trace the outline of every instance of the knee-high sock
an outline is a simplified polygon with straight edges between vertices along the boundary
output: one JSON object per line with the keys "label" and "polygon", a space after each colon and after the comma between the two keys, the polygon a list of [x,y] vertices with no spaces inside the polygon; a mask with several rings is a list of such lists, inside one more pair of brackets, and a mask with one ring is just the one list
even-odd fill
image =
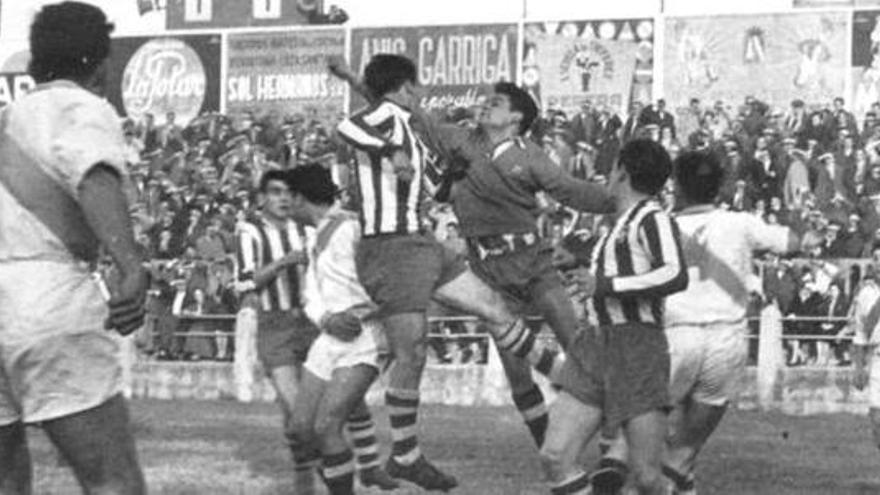
{"label": "knee-high sock", "polygon": [[294,469],[293,475],[296,494],[312,495],[316,493],[315,484],[315,472],[320,460],[320,456],[317,451],[299,443],[297,439],[287,436],[288,444],[292,454]]}
{"label": "knee-high sock", "polygon": [[386,403],[389,409],[392,439],[392,455],[398,463],[406,465],[414,463],[421,455],[417,438],[417,416],[419,404],[419,392],[415,390],[395,389],[388,388],[386,392]]}
{"label": "knee-high sock", "polygon": [[354,495],[354,470],[355,472],[353,453],[349,450],[334,454],[326,454],[322,456],[322,477],[328,489],[330,495]]}
{"label": "knee-high sock", "polygon": [[360,471],[379,466],[380,464],[378,446],[376,435],[375,425],[369,412],[359,414],[350,416],[347,423],[347,429],[354,449],[356,467]]}
{"label": "knee-high sock", "polygon": [[535,384],[532,388],[524,392],[513,395],[513,401],[527,426],[535,442],[539,448],[542,446],[549,420],[548,412],[543,394],[538,386]]}
{"label": "knee-high sock", "polygon": [[519,357],[527,360],[535,369],[555,382],[565,358],[564,353],[554,349],[540,339],[536,335],[525,323],[522,319],[518,319],[497,331],[495,341],[500,350],[508,351]]}

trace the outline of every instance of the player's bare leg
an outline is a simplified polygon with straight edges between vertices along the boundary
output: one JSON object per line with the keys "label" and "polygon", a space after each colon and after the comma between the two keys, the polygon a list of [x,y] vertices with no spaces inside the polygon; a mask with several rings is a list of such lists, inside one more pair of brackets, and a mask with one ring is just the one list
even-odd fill
{"label": "player's bare leg", "polygon": [[553,332],[563,349],[567,349],[569,345],[573,340],[580,326],[576,316],[575,310],[568,293],[558,280],[559,279],[543,279],[534,284],[530,288],[531,303]]}
{"label": "player's bare leg", "polygon": [[146,493],[144,478],[139,466],[133,436],[130,431],[128,410],[123,395],[117,395],[99,406],[61,418],[44,422],[42,425],[48,436],[72,468],[75,476],[86,494],[117,495],[141,495]]}
{"label": "player's bare leg", "polygon": [[[334,369],[332,378],[326,385],[318,407],[314,427],[322,458],[322,476],[331,495],[353,495],[355,470],[354,455],[343,433],[345,423],[356,406],[363,401],[364,396],[378,374],[376,368],[364,365]],[[306,376],[311,374],[306,370]]]}
{"label": "player's bare leg", "polygon": [[442,472],[426,460],[419,449],[417,435],[419,396],[419,388],[426,360],[427,344],[427,319],[423,313],[401,313],[386,317],[383,321],[387,339],[395,360],[394,364],[388,373],[388,387],[386,391],[386,405],[388,406],[392,432],[392,454],[385,469],[392,477],[409,480],[427,490],[450,490],[458,485],[457,480],[452,476]]}
{"label": "player's bare leg", "polygon": [[517,356],[525,359],[540,372],[554,381],[564,361],[564,355],[540,342],[524,322],[510,311],[503,297],[470,271],[466,271],[448,283],[439,288],[435,293],[435,299],[447,305],[483,319],[501,351],[508,351]]}
{"label": "player's bare leg", "polygon": [[31,491],[32,475],[30,455],[27,444],[26,428],[20,421],[12,424],[0,427],[0,495],[29,495]]}
{"label": "player's bare leg", "polygon": [[589,492],[589,475],[579,466],[578,457],[598,429],[602,419],[601,409],[582,403],[563,390],[550,408],[550,421],[545,440],[541,450],[541,460],[547,478],[552,484],[552,494],[557,495],[567,495],[572,494],[583,495]]}
{"label": "player's bare leg", "polygon": [[288,387],[284,393],[289,397],[292,392],[294,400],[288,404],[280,392],[278,396],[284,412],[284,431],[294,462],[294,485],[296,494],[312,495],[316,493],[315,473],[319,460],[319,454],[317,441],[314,430],[319,405],[324,394],[326,382],[318,378],[305,370],[299,370],[292,366],[277,368],[283,370],[277,375],[279,379],[292,373],[297,376],[303,375],[295,388],[291,383],[282,383],[281,387]]}
{"label": "player's bare leg", "polygon": [[666,414],[658,410],[643,414],[630,420],[624,425],[623,429],[627,442],[630,447],[629,458],[637,491],[641,495],[664,495],[668,493],[666,481],[662,473],[662,458],[665,438],[667,431]]}
{"label": "player's bare leg", "polygon": [[678,492],[684,493],[693,490],[693,474],[695,466],[696,457],[718,425],[726,412],[727,406],[717,406],[705,404],[692,400],[687,400],[676,414],[671,417],[670,434],[667,440],[667,450],[664,463],[664,472],[676,485]]}

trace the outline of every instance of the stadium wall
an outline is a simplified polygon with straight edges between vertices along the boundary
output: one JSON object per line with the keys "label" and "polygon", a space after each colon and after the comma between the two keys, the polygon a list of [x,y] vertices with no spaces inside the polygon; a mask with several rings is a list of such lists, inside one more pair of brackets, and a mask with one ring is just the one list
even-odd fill
{"label": "stadium wall", "polygon": [[[757,366],[747,368],[741,379],[740,396],[736,406],[742,409],[775,410],[794,415],[837,413],[863,413],[867,411],[866,393],[856,391],[852,385],[852,370],[848,367],[787,367],[783,356],[781,315],[775,306],[768,306],[762,315],[758,360]],[[234,363],[149,361],[135,359],[136,351],[131,343],[125,346],[123,360],[126,364],[129,396],[167,400],[182,399],[210,400],[225,399],[247,402],[275,400],[274,391],[255,359],[255,316],[246,310],[239,315],[236,327],[236,355]],[[467,406],[502,406],[510,403],[510,392],[496,350],[491,346],[486,364],[436,365],[427,367],[421,391],[423,403]],[[381,381],[368,393],[368,403],[381,404],[384,385]],[[555,394],[542,377],[537,380],[550,398]]]}

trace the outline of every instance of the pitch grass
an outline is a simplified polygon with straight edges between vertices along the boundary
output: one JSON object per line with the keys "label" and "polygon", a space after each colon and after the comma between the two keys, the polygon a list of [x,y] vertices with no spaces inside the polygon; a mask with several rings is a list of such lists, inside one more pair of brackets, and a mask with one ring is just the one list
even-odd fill
{"label": "pitch grass", "polygon": [[[870,428],[865,417],[842,415],[802,418],[772,413],[736,412],[729,415],[703,454],[698,481],[701,494],[760,495],[799,495],[880,494],[880,454],[872,444]],[[279,413],[273,404],[242,404],[231,402],[216,402],[136,400],[131,405],[140,455],[151,493],[180,495],[199,494],[292,494],[287,451],[279,434]],[[505,495],[550,493],[542,481],[536,451],[513,407],[477,408],[427,406],[423,411],[423,450],[441,466],[458,476],[462,486],[453,493],[464,495]],[[35,430],[30,435],[34,462],[35,494],[79,494],[68,469],[60,466],[57,455],[42,433]],[[386,417],[379,407],[376,414],[386,454],[389,437]],[[596,447],[591,445],[584,460],[591,467],[596,459]],[[421,493],[410,485],[395,494]],[[361,491],[371,495],[383,492]]]}

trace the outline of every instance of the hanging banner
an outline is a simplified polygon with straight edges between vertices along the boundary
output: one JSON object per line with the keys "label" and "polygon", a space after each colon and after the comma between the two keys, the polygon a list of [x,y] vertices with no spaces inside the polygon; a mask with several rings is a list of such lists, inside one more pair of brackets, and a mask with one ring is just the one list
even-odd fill
{"label": "hanging banner", "polygon": [[561,110],[570,115],[576,113],[583,102],[587,101],[621,115],[628,111],[630,100],[650,102],[653,77],[653,21],[649,19],[619,20],[529,23],[525,27],[525,47],[523,57],[523,84],[533,95],[543,108]]}
{"label": "hanging banner", "polygon": [[228,40],[228,67],[226,85],[227,113],[251,111],[258,115],[273,111],[279,112],[282,116],[301,114],[322,122],[328,122],[344,111],[345,83],[330,75],[326,68],[328,56],[344,57],[345,32],[341,29],[321,29],[317,30],[300,30],[288,32],[231,34]]}
{"label": "hanging banner", "polygon": [[853,95],[851,108],[858,121],[862,121],[866,113],[874,102],[880,101],[880,11],[858,11],[853,13],[852,48],[852,79]]}
{"label": "hanging banner", "polygon": [[154,115],[156,124],[164,124],[167,112],[174,112],[177,124],[184,125],[202,113],[219,110],[221,41],[219,35],[191,35],[170,37],[137,37],[113,39],[107,75],[107,97],[120,114],[138,120],[148,113]]}
{"label": "hanging banner", "polygon": [[848,41],[847,30],[847,16],[843,11],[789,14],[679,18],[667,18],[664,54],[664,80],[666,97],[673,107],[685,107],[692,96],[707,101],[720,100],[727,104],[738,105],[748,95],[774,106],[786,109],[792,100],[800,99],[810,104],[823,104],[844,93]]}
{"label": "hanging banner", "polygon": [[[351,36],[351,66],[361,74],[372,56],[378,53],[391,53],[407,55],[417,64],[418,83],[425,89],[421,104],[424,109],[431,111],[442,111],[451,108],[470,108],[481,105],[493,84],[500,81],[515,81],[517,73],[516,58],[518,39],[516,24],[485,24],[481,25],[373,28],[353,29]],[[366,102],[361,98],[352,96],[351,109],[359,109]]]}

